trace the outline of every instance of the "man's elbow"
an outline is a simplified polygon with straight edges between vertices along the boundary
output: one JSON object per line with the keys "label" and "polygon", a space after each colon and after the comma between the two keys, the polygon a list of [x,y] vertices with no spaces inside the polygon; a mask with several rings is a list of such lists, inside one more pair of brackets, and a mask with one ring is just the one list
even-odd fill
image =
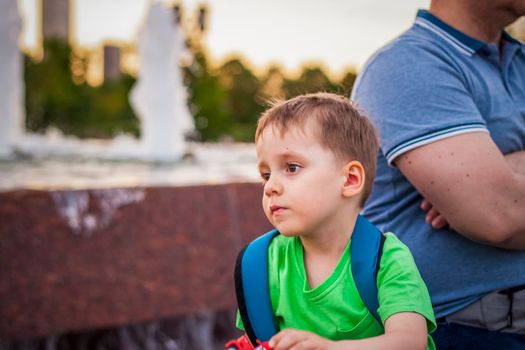
{"label": "man's elbow", "polygon": [[507,215],[485,215],[475,222],[469,223],[463,223],[451,224],[451,227],[468,238],[483,244],[501,248],[514,249],[521,249],[521,247],[515,243],[516,239],[522,232],[516,229],[520,225],[516,225],[513,219]]}
{"label": "man's elbow", "polygon": [[[505,229],[499,229],[501,230],[496,230],[491,234],[486,236],[486,243],[491,246],[505,248],[511,248],[512,242],[514,241],[515,233]],[[518,250],[518,247],[514,248]]]}

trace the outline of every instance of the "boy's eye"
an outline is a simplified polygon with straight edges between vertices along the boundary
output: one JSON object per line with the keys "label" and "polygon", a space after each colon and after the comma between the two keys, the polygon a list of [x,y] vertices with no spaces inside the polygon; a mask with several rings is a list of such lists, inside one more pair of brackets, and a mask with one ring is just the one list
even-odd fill
{"label": "boy's eye", "polygon": [[300,166],[296,164],[290,163],[286,165],[288,166],[287,167],[286,171],[289,173],[293,174],[298,172],[300,168]]}
{"label": "boy's eye", "polygon": [[263,172],[265,173],[260,173],[261,179],[263,183],[264,183],[268,181],[270,177],[270,173],[268,172]]}

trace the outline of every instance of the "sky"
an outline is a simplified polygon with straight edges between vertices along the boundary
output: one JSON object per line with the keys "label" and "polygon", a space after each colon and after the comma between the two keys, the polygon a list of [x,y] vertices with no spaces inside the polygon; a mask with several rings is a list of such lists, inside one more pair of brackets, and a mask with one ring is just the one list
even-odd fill
{"label": "sky", "polygon": [[[198,5],[204,4],[209,8],[208,27],[204,40],[212,59],[218,62],[238,53],[248,60],[254,69],[264,69],[275,62],[289,72],[298,71],[302,64],[321,63],[332,74],[341,74],[349,68],[359,69],[374,51],[410,27],[418,8],[428,8],[429,0],[218,0],[183,0],[179,1],[161,0],[165,3],[181,3],[188,24],[193,20]],[[72,33],[79,45],[94,47],[106,40],[133,42],[137,35],[151,0],[72,0],[71,12],[74,19]],[[24,20],[23,45],[31,48],[37,46],[37,9],[41,0],[18,0],[20,11]]]}

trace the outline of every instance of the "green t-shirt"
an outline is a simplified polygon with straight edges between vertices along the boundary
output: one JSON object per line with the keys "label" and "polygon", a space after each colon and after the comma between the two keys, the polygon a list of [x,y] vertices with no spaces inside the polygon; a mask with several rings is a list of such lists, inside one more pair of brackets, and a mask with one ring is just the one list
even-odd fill
{"label": "green t-shirt", "polygon": [[[309,331],[332,340],[357,339],[373,337],[384,333],[383,327],[375,319],[363,303],[360,297],[351,272],[350,259],[350,242],[333,272],[325,281],[313,289],[308,286],[304,265],[302,244],[298,237],[287,237],[280,235],[274,238],[270,245],[268,254],[270,294],[273,310],[279,329],[292,328]],[[427,327],[431,333],[436,327],[430,297],[409,250],[393,233],[387,233],[378,274],[378,291],[379,307],[378,312],[383,322],[391,315],[402,312],[416,312],[427,318]],[[436,349],[429,334],[428,349]],[[243,329],[242,322],[238,316],[237,327]]]}

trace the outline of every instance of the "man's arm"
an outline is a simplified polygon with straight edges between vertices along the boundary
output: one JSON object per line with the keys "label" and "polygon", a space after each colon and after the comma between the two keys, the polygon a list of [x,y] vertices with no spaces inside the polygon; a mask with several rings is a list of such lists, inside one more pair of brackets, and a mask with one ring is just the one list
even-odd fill
{"label": "man's arm", "polygon": [[395,164],[424,197],[429,201],[451,226],[457,232],[477,242],[508,249],[525,249],[525,175],[513,171],[515,164],[521,164],[517,155],[511,160],[507,161],[487,133],[480,132],[454,136],[425,145],[406,152],[395,159]]}
{"label": "man's arm", "polygon": [[[421,204],[420,208],[426,212],[426,221],[435,229],[440,229],[445,227],[449,224],[444,217],[439,212],[425,197]],[[512,171],[516,173],[525,175],[525,151],[519,151],[513,153],[507,154],[504,156]]]}
{"label": "man's arm", "polygon": [[525,175],[525,151],[520,151],[518,152],[510,153],[504,156],[506,160],[513,172],[520,174]]}

